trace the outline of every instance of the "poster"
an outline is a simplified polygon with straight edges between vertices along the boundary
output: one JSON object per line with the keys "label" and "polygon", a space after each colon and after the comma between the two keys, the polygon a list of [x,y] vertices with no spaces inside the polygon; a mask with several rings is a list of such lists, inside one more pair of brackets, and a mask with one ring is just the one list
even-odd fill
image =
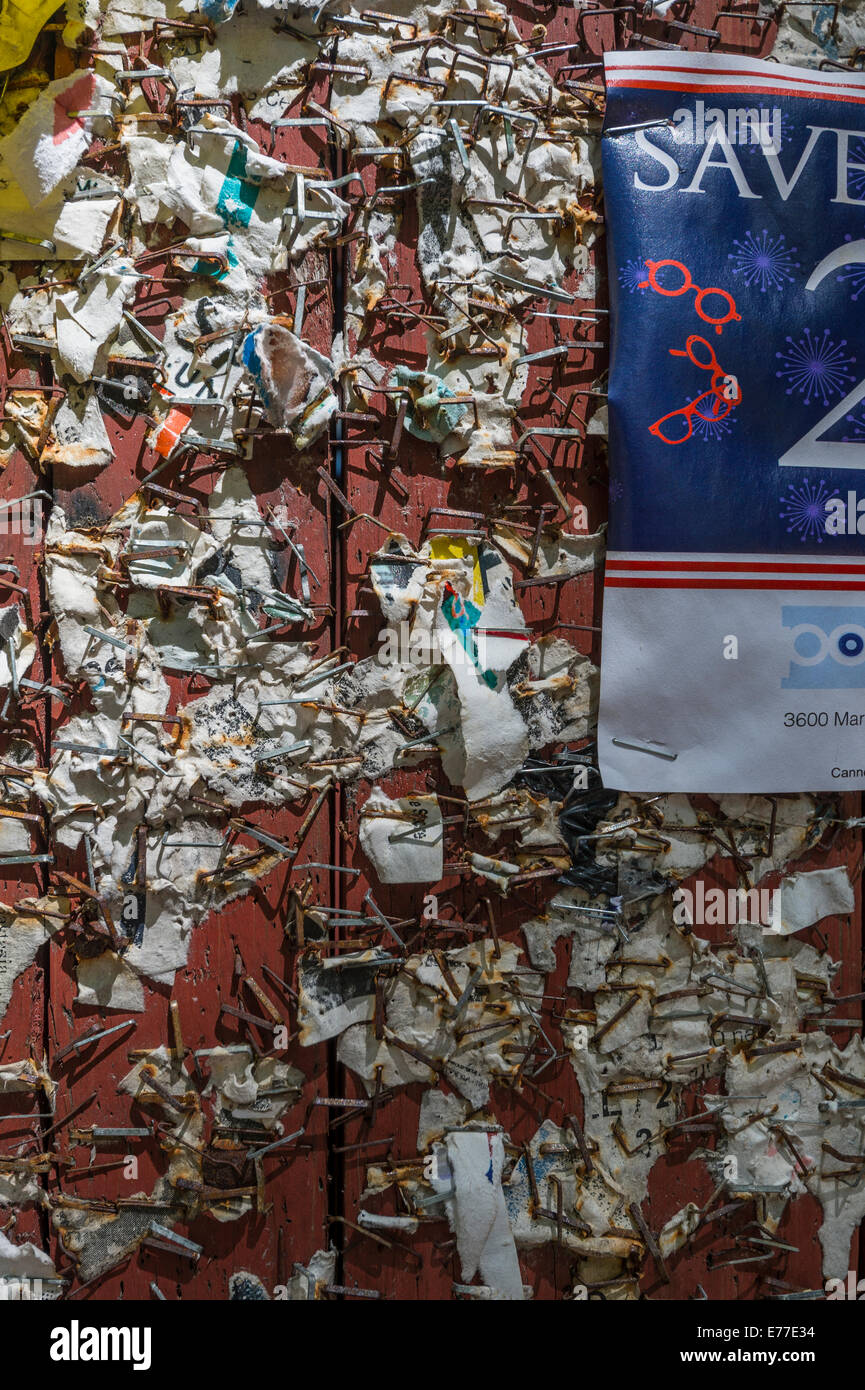
{"label": "poster", "polygon": [[633,791],[736,792],[850,791],[865,786],[865,76],[850,70],[809,70],[724,54],[631,51],[606,55],[607,102],[603,146],[612,331],[610,386],[610,547],[605,576],[599,756],[604,785]]}

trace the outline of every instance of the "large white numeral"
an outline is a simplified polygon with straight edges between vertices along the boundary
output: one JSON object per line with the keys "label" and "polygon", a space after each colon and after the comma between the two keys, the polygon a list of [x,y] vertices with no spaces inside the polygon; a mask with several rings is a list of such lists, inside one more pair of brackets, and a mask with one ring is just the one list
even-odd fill
{"label": "large white numeral", "polygon": [[[816,467],[865,470],[865,443],[824,441],[820,437],[846,416],[865,396],[865,378],[836,405],[828,412],[779,459],[779,466]],[[831,252],[819,262],[806,284],[806,290],[813,292],[828,274],[846,265],[865,263],[865,239],[847,243]]]}

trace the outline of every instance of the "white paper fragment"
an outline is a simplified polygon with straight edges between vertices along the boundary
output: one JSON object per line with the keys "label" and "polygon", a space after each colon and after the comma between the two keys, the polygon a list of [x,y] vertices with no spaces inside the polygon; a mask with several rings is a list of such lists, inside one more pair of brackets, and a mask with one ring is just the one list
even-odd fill
{"label": "white paper fragment", "polygon": [[847,915],[855,909],[855,897],[847,870],[843,865],[833,868],[795,874],[782,880],[780,891],[781,911],[781,925],[772,927],[785,935],[790,935],[816,923],[831,915]]}
{"label": "white paper fragment", "polygon": [[113,338],[121,322],[124,310],[134,297],[136,279],[133,273],[122,274],[123,264],[116,259],[92,273],[84,284],[55,298],[57,355],[61,370],[70,374],[79,382],[84,382],[95,374],[97,359]]}
{"label": "white paper fragment", "polygon": [[0,141],[0,170],[18,184],[30,204],[34,206],[42,202],[76,166],[99,130],[99,121],[79,118],[75,113],[84,110],[103,110],[110,115],[111,107],[108,98],[115,90],[112,83],[92,71],[76,72],[48,84],[11,132]]}
{"label": "white paper fragment", "polygon": [[[51,917],[40,915],[38,911],[28,913],[26,904],[22,903],[18,911],[7,908],[0,908],[0,1024],[8,1007],[15,979],[33,963],[39,950],[60,924]],[[49,911],[57,911],[56,899],[43,900]],[[0,826],[10,823],[4,820],[0,821]],[[33,904],[34,909],[42,904],[38,902]]]}
{"label": "white paper fragment", "polygon": [[378,970],[389,958],[386,953],[371,950],[318,961],[304,958],[299,967],[298,977],[299,987],[298,1018],[301,1045],[308,1046],[338,1036],[353,1024],[372,1019],[375,1001],[375,980]]}
{"label": "white paper fragment", "polygon": [[362,849],[372,863],[381,883],[434,883],[442,879],[444,833],[441,809],[435,796],[404,797],[393,800],[378,788],[373,789],[361,812],[359,838]]}
{"label": "white paper fragment", "polygon": [[100,469],[106,466],[114,456],[105,425],[99,400],[93,389],[71,390],[64,397],[53,416],[46,444],[40,459],[42,466],[60,465],[78,469]]}
{"label": "white paper fragment", "polygon": [[456,778],[463,786],[469,801],[477,801],[498,791],[508,783],[525,760],[529,747],[526,727],[515,706],[507,688],[492,690],[465,656],[465,650],[454,633],[442,628],[440,638],[443,654],[452,671],[460,706],[461,719],[460,728],[463,768]]}
{"label": "white paper fragment", "polygon": [[76,972],[78,991],[76,1002],[79,1006],[95,1007],[141,1013],[144,1009],[144,995],[141,979],[126,963],[124,959],[110,950],[99,956],[80,958],[77,963]]}
{"label": "white paper fragment", "polygon": [[443,1139],[446,1130],[459,1128],[467,1121],[470,1111],[470,1105],[458,1095],[448,1094],[436,1089],[426,1089],[421,1096],[418,1129],[417,1147],[419,1153],[423,1153],[429,1149],[433,1142]]}
{"label": "white paper fragment", "polygon": [[326,1286],[334,1282],[336,1270],[337,1253],[335,1249],[316,1251],[305,1265],[296,1263],[288,1287],[288,1296],[290,1301],[305,1301],[323,1298]]}
{"label": "white paper fragment", "polygon": [[375,1213],[360,1209],[357,1219],[359,1225],[365,1229],[373,1231],[382,1231],[391,1230],[410,1235],[416,1234],[420,1221],[415,1217]]}
{"label": "white paper fragment", "polygon": [[658,1243],[663,1257],[668,1257],[684,1246],[697,1229],[702,1218],[701,1210],[695,1203],[687,1203],[665,1223],[658,1235]]}
{"label": "white paper fragment", "polygon": [[446,1134],[445,1145],[454,1194],[448,1199],[447,1206],[451,1228],[455,1231],[462,1268],[462,1278],[468,1284],[479,1271],[485,1284],[507,1300],[522,1301],[524,1297],[522,1279],[501,1185],[504,1151],[500,1133],[461,1131]]}
{"label": "white paper fragment", "polygon": [[330,417],[339,404],[330,384],[334,374],[332,361],[295,336],[289,329],[275,323],[258,326],[243,344],[243,361],[265,406],[269,420],[279,430],[291,429],[302,449],[308,447],[325,428]]}
{"label": "white paper fragment", "polygon": [[14,1243],[0,1229],[0,1300],[11,1301],[49,1300],[59,1297],[63,1284],[49,1255],[31,1242]]}

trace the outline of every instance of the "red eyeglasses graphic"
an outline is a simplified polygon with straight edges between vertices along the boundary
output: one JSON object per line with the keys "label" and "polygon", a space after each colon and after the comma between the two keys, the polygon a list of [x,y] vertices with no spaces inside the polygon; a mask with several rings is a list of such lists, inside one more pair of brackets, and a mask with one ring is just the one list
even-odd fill
{"label": "red eyeglasses graphic", "polygon": [[[648,271],[648,278],[640,283],[638,288],[650,287],[655,291],[665,297],[678,297],[693,290],[695,294],[694,308],[699,317],[705,322],[715,326],[716,333],[721,333],[723,324],[734,321],[741,322],[741,315],[737,312],[735,300],[728,292],[717,287],[702,288],[694,284],[689,270],[684,264],[672,259],[655,261],[646,260],[645,265]],[[664,267],[674,267],[681,273],[682,283],[676,288],[666,287],[658,283],[657,272]],[[722,317],[706,312],[703,306],[704,300],[715,295],[727,303],[727,311]]]}
{"label": "red eyeglasses graphic", "polygon": [[[692,401],[660,418],[649,426],[649,431],[669,446],[684,443],[692,437],[694,416],[712,424],[725,418],[742,399],[742,394],[737,378],[725,371],[718,361],[711,344],[705,339],[697,335],[689,335],[684,350],[669,349],[671,355],[686,357],[696,366],[712,373],[710,388]],[[678,438],[669,438],[662,428],[666,423],[681,416],[685,432]],[[707,359],[702,361],[697,349],[698,345]]]}

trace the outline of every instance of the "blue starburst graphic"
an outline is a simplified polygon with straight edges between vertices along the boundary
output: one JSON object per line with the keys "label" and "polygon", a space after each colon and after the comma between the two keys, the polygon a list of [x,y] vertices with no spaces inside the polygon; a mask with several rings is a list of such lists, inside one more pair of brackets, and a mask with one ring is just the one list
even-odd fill
{"label": "blue starburst graphic", "polygon": [[[850,295],[851,301],[855,302],[865,290],[865,264],[853,264],[843,268],[836,278],[838,283],[846,283],[850,289]],[[849,232],[845,237],[845,241],[849,242],[853,239]],[[865,144],[863,144],[863,158],[865,158]],[[865,177],[865,170],[862,175]]]}
{"label": "blue starburst graphic", "polygon": [[792,271],[799,268],[800,263],[792,260],[797,248],[786,248],[784,234],[780,233],[773,239],[765,228],[759,237],[749,230],[743,241],[733,240],[734,252],[728,253],[728,259],[733,262],[732,269],[734,274],[741,274],[748,288],[756,284],[764,294],[769,288],[776,290],[782,288],[785,282],[792,282],[794,278]]}
{"label": "blue starburst graphic", "polygon": [[691,417],[692,423],[693,437],[701,439],[706,442],[717,442],[731,433],[735,418],[729,414],[716,416],[712,414],[712,402],[703,402],[700,407],[708,418],[696,413]]}
{"label": "blue starburst graphic", "polygon": [[842,442],[850,442],[859,443],[865,436],[865,406],[860,404],[857,411],[846,416],[846,422],[853,427],[850,434],[845,434],[842,438]]}
{"label": "blue starburst graphic", "polygon": [[818,544],[822,544],[825,536],[826,505],[829,498],[839,495],[836,487],[830,491],[822,478],[818,484],[807,480],[800,483],[790,483],[787,492],[779,498],[783,509],[778,513],[782,520],[788,522],[787,531],[791,534],[799,533],[800,542],[815,538]]}
{"label": "blue starburst graphic", "polygon": [[[780,128],[773,111],[770,119],[769,128],[770,143],[768,147],[768,152],[780,153],[795,131],[795,121],[787,112],[781,113]],[[737,152],[749,155],[761,154],[763,148],[762,143],[759,141],[740,144],[737,148]]]}
{"label": "blue starburst graphic", "polygon": [[642,283],[647,281],[648,273],[644,259],[633,259],[626,262],[619,272],[620,283],[631,293],[640,288]]}
{"label": "blue starburst graphic", "polygon": [[853,145],[849,155],[847,172],[848,194],[861,199],[865,199],[865,140],[860,139]]}
{"label": "blue starburst graphic", "polygon": [[786,340],[788,346],[785,351],[775,353],[782,366],[776,372],[777,377],[788,382],[785,393],[790,396],[795,392],[803,396],[804,404],[809,406],[818,396],[824,405],[828,405],[833,395],[840,393],[855,378],[849,369],[857,359],[844,351],[847,345],[846,340],[833,341],[827,328],[821,336],[807,328],[798,343],[788,336]]}

